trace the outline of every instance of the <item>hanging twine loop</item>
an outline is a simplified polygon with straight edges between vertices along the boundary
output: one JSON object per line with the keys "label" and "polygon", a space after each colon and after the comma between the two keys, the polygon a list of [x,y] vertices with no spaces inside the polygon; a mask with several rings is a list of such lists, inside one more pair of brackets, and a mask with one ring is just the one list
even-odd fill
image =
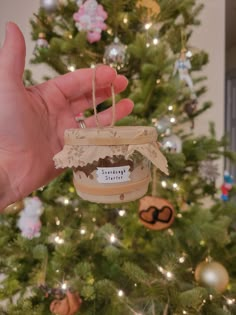
{"label": "hanging twine loop", "polygon": [[[97,67],[95,67],[93,72],[92,85],[92,100],[94,113],[97,127],[99,128],[103,128],[103,127],[100,123],[98,117],[96,102],[96,71]],[[112,105],[112,120],[110,126],[111,127],[113,127],[115,123],[116,119],[115,104],[115,93],[113,84],[111,84]]]}

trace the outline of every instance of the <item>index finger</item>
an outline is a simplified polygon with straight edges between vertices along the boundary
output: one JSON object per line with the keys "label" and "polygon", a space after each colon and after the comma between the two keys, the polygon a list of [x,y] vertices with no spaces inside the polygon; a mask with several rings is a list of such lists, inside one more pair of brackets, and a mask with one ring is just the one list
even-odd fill
{"label": "index finger", "polygon": [[116,71],[112,68],[106,65],[101,65],[95,68],[97,69],[91,68],[80,69],[70,73],[52,79],[53,83],[57,86],[67,99],[72,100],[77,98],[80,96],[92,91],[92,83],[94,76],[94,71],[96,71],[96,79],[95,83],[96,89],[104,88],[111,85],[115,80],[117,75]]}

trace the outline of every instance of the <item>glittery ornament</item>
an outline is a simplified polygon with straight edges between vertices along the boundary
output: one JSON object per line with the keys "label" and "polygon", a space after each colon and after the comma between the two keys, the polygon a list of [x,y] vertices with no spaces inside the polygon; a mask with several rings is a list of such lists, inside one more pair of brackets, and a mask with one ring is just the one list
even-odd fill
{"label": "glittery ornament", "polygon": [[58,0],[40,0],[40,7],[44,9],[46,12],[51,13],[55,11],[57,9],[58,5]]}
{"label": "glittery ornament", "polygon": [[34,54],[36,54],[37,53],[39,49],[43,49],[43,48],[47,49],[49,46],[49,44],[44,33],[39,33],[38,38],[36,42],[36,45],[34,50]]}
{"label": "glittery ornament", "polygon": [[41,236],[40,235],[41,224],[40,217],[43,211],[42,203],[38,197],[30,197],[24,199],[24,209],[21,211],[19,220],[18,221],[18,227],[20,228],[22,236],[26,238],[31,239],[37,237]]}
{"label": "glittery ornament", "polygon": [[220,293],[223,293],[226,289],[229,283],[229,276],[227,271],[223,265],[218,262],[213,261],[211,262],[204,261],[199,264],[196,268],[195,273],[195,278],[198,283],[207,287],[213,288],[214,289]]}
{"label": "glittery ornament", "polygon": [[106,47],[103,60],[104,63],[109,65],[115,68],[120,69],[124,67],[127,62],[127,46],[121,43],[118,37],[116,37],[112,43]]}
{"label": "glittery ornament", "polygon": [[102,31],[107,29],[107,25],[103,22],[107,19],[108,16],[102,5],[98,4],[96,0],[86,0],[85,2],[81,4],[80,2],[79,6],[79,10],[73,16],[74,19],[76,23],[76,27],[77,27],[79,31],[86,31],[87,33],[87,40],[91,43],[97,42],[101,39],[101,35]]}
{"label": "glittery ornament", "polygon": [[172,134],[171,135],[164,137],[162,141],[162,147],[166,152],[173,153],[181,153],[182,151],[182,142],[181,138],[176,135]]}
{"label": "glittery ornament", "polygon": [[18,201],[12,204],[5,208],[3,212],[6,214],[15,214],[21,211],[24,207],[24,203],[21,199],[21,201]]}
{"label": "glittery ornament", "polygon": [[206,161],[202,161],[199,166],[199,174],[201,178],[210,182],[215,182],[218,176],[220,175],[218,171],[218,167],[215,163],[214,165],[212,160],[204,160]]}
{"label": "glittery ornament", "polygon": [[166,117],[163,117],[159,119],[155,122],[155,127],[157,128],[158,134],[158,135],[162,137],[166,135],[169,135],[171,132],[171,123],[170,118],[165,116]]}

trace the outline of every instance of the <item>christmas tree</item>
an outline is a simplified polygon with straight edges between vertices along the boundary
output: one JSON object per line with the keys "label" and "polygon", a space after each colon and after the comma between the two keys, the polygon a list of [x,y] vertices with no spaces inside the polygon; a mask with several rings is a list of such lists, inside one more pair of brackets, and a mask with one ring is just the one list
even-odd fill
{"label": "christmas tree", "polygon": [[[189,50],[189,42],[194,29],[199,23],[198,14],[204,7],[196,0],[124,1],[93,0],[79,1],[69,0],[60,2],[56,1],[41,1],[41,7],[31,20],[32,36],[36,43],[32,63],[46,63],[60,74],[103,63],[110,64],[129,79],[129,86],[118,98],[129,97],[135,102],[134,113],[117,124],[127,126],[151,126],[157,129],[160,149],[168,160],[169,177],[152,166],[152,181],[146,194],[136,201],[115,203],[99,203],[86,201],[78,196],[74,187],[72,169],[67,170],[48,185],[34,192],[31,197],[9,206],[1,217],[0,241],[2,245],[1,274],[1,314],[13,315],[32,314],[52,314],[67,315],[80,314],[129,315],[235,314],[236,272],[235,240],[236,236],[233,178],[228,173],[224,173],[224,182],[220,193],[215,183],[218,176],[217,160],[223,157],[236,160],[235,155],[227,150],[227,139],[216,139],[214,125],[209,123],[209,135],[195,137],[194,132],[194,118],[203,113],[211,106],[211,102],[201,103],[201,95],[205,93],[205,78],[201,74],[201,70],[208,61],[208,55],[200,49]],[[28,218],[35,219],[35,230],[27,230]],[[88,163],[86,176],[91,179],[94,164]],[[112,106],[109,101],[98,106],[98,112]],[[25,82],[32,82],[30,72],[25,72]],[[92,110],[84,112],[85,117],[92,115]]]}

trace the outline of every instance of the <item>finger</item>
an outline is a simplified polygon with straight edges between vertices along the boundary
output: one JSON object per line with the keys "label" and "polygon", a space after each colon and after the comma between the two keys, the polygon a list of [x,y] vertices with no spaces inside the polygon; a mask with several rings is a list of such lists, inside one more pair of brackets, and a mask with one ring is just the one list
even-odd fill
{"label": "finger", "polygon": [[96,90],[108,86],[113,83],[117,75],[114,69],[106,65],[101,65],[96,68],[96,70],[93,68],[80,69],[75,71],[55,78],[52,81],[60,90],[64,95],[64,96],[70,100],[74,100],[82,95],[92,91],[92,83],[94,76],[94,71],[96,71],[96,81],[95,79]]}
{"label": "finger", "polygon": [[[117,121],[125,117],[131,113],[133,109],[133,102],[129,99],[123,99],[117,103],[116,106],[115,115],[116,121]],[[107,126],[111,124],[112,120],[112,108],[107,109],[99,113],[98,114],[98,120],[101,126]],[[95,116],[91,116],[91,117],[85,119],[86,128],[87,127],[96,127],[96,120]]]}
{"label": "finger", "polygon": [[[92,93],[88,93],[88,94],[84,96],[84,97],[77,100],[71,102],[71,108],[74,114],[76,115],[80,112],[82,112],[91,107],[93,102],[92,101]],[[125,90],[128,84],[128,80],[123,76],[122,75],[118,75],[114,81],[113,83],[114,89],[115,94],[118,94],[124,90]],[[111,97],[112,93],[111,91],[111,87],[110,86],[108,87],[99,89],[96,93],[96,105],[97,105],[103,102],[107,99]]]}
{"label": "finger", "polygon": [[4,42],[3,46],[0,51],[0,65],[1,69],[5,69],[9,74],[13,73],[18,75],[21,80],[23,78],[22,77],[25,65],[25,60],[26,52],[25,41],[22,33],[16,24],[12,22],[8,22],[6,26],[6,33]]}

